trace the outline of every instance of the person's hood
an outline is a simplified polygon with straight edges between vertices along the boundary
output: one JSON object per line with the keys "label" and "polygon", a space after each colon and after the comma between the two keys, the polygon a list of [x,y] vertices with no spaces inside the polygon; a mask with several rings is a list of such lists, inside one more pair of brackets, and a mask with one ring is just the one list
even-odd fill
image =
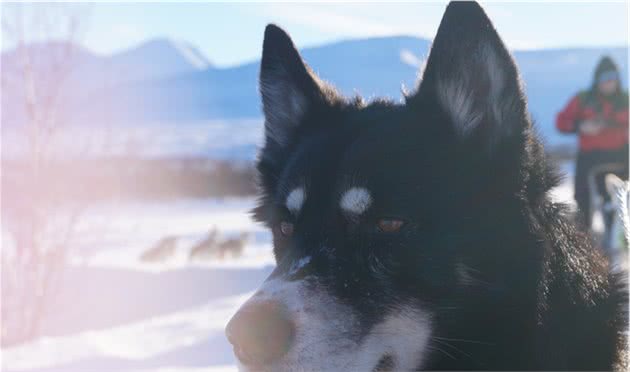
{"label": "person's hood", "polygon": [[593,87],[596,87],[602,77],[611,76],[616,76],[616,78],[619,82],[619,70],[617,66],[613,60],[608,56],[603,56],[600,60],[595,70],[593,78]]}

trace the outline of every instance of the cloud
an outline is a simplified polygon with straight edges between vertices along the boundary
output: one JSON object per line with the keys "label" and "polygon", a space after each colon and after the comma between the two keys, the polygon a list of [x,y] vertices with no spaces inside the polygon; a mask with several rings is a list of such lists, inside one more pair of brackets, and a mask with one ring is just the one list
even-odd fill
{"label": "cloud", "polygon": [[140,40],[146,37],[145,33],[136,25],[131,24],[127,23],[120,23],[118,24],[114,24],[109,31],[110,37],[116,38],[120,38],[124,40]]}
{"label": "cloud", "polygon": [[[290,23],[303,25],[311,27],[321,32],[339,34],[346,36],[382,36],[406,34],[416,35],[420,36],[417,26],[413,28],[403,23],[397,23],[395,18],[390,22],[378,21],[364,14],[360,14],[356,12],[347,12],[351,9],[344,9],[336,4],[323,4],[313,5],[282,3],[271,3],[263,9],[264,13],[272,18],[285,23]],[[368,6],[372,4],[365,4]]]}
{"label": "cloud", "polygon": [[89,45],[91,50],[98,53],[109,53],[121,50],[134,46],[147,39],[149,36],[139,25],[127,23],[116,23],[106,28],[92,29],[88,29],[85,39],[86,45]]}

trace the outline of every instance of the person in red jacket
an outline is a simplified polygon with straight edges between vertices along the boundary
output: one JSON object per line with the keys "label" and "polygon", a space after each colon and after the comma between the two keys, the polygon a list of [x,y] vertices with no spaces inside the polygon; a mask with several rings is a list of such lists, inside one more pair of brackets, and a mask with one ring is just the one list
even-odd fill
{"label": "person in red jacket", "polygon": [[[604,178],[607,173],[614,173],[626,180],[628,176],[628,94],[622,90],[618,68],[610,57],[604,56],[598,64],[595,70],[593,82],[590,89],[581,92],[572,98],[564,109],[557,114],[556,122],[557,130],[569,134],[577,134],[579,138],[579,149],[576,162],[575,183],[575,199],[578,205],[578,222],[588,229],[591,229],[592,217],[590,188],[595,187],[597,192],[603,199],[605,203],[610,201],[610,197],[606,191]],[[605,221],[610,218],[612,223],[612,210],[608,216],[604,215]]]}

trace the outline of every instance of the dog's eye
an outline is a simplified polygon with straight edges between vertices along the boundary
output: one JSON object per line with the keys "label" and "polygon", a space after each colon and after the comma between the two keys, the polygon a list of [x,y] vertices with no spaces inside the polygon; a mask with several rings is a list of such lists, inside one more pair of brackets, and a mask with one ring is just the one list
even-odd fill
{"label": "dog's eye", "polygon": [[294,224],[290,222],[284,221],[282,221],[279,226],[279,229],[282,235],[286,237],[290,237],[293,233],[294,229]]}
{"label": "dog's eye", "polygon": [[377,227],[379,231],[387,233],[393,233],[397,232],[403,227],[404,223],[402,220],[392,219],[380,219],[377,224]]}

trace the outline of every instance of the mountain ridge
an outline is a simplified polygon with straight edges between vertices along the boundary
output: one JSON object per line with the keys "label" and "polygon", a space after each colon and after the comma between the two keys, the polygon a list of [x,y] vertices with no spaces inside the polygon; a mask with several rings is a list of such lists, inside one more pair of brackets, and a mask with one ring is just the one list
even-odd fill
{"label": "mountain ridge", "polygon": [[[89,69],[78,74],[83,80],[93,83],[89,90],[81,88],[73,99],[73,107],[79,107],[75,121],[97,123],[103,120],[115,123],[138,125],[151,125],[157,123],[177,122],[182,124],[219,119],[261,118],[260,103],[257,86],[259,62],[255,60],[229,67],[214,67],[202,59],[202,66],[192,64],[184,70],[145,71],[141,68],[132,68],[125,74],[117,73],[118,80],[105,83],[105,77],[98,83],[99,73]],[[402,100],[401,87],[416,88],[420,67],[430,52],[430,40],[411,36],[348,39],[301,49],[302,57],[320,77],[332,83],[345,95],[362,94],[365,98],[386,97],[395,100]],[[574,93],[590,85],[593,70],[601,55],[610,53],[620,66],[624,87],[628,79],[627,72],[628,62],[627,47],[571,47],[564,49],[520,50],[512,51],[523,78],[531,112],[543,134],[552,145],[574,143],[573,137],[557,134],[554,124],[555,115]],[[168,38],[158,42],[176,55],[180,53]],[[194,46],[184,42],[184,47],[196,55]],[[5,101],[3,97],[3,112],[5,112]]]}

